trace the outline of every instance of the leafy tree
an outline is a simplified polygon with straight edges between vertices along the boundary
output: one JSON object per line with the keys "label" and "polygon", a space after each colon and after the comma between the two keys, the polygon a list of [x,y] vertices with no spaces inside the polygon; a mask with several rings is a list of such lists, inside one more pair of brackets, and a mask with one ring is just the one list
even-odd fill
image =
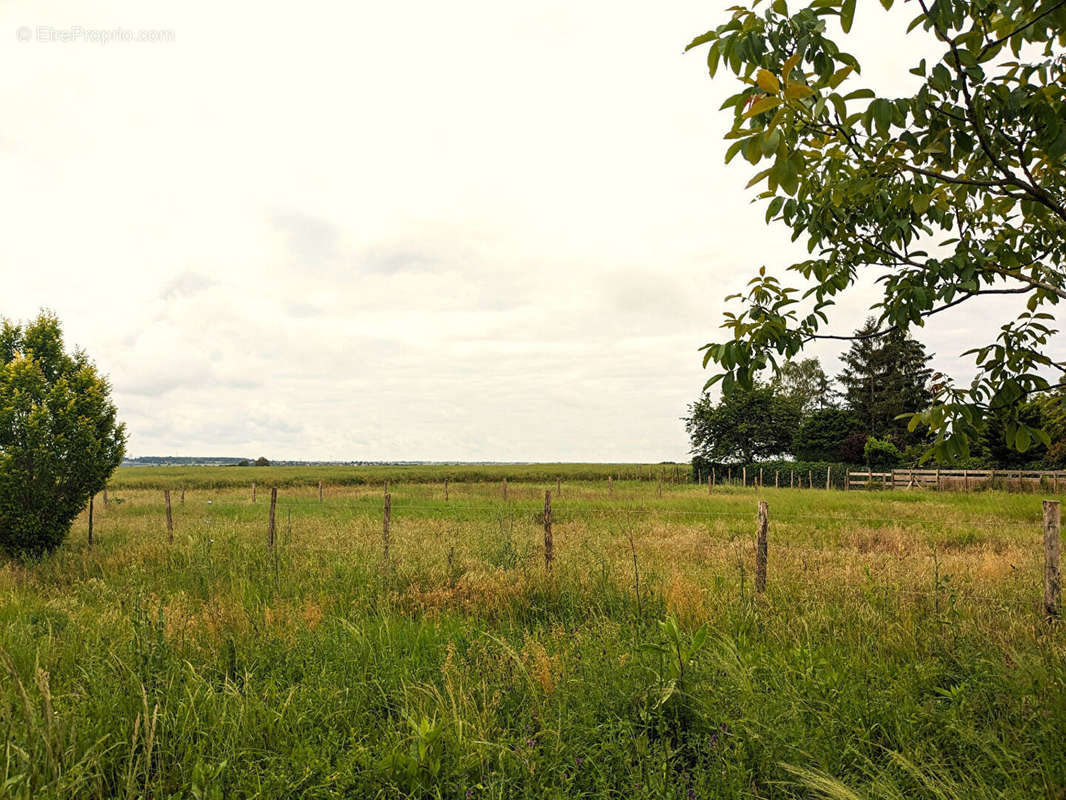
{"label": "leafy tree", "polygon": [[1052,468],[1059,469],[1066,468],[1066,392],[1060,392],[1044,395],[1037,400],[1044,416],[1045,428],[1051,441],[1044,458],[1045,465]]}
{"label": "leafy tree", "polygon": [[694,455],[716,462],[749,462],[789,453],[792,439],[800,419],[799,409],[788,399],[776,393],[769,386],[756,386],[751,389],[732,392],[721,399],[717,404],[706,394],[689,407],[690,416],[684,419]]}
{"label": "leafy tree", "polygon": [[793,440],[792,451],[797,459],[808,461],[850,461],[857,464],[859,459],[846,457],[842,449],[847,439],[860,431],[860,425],[854,414],[848,410],[833,408],[825,408],[812,413],[804,419]]}
{"label": "leafy tree", "polygon": [[261,456],[255,460],[254,465],[258,467],[269,466],[272,464],[266,457]]}
{"label": "leafy tree", "polygon": [[[1002,419],[994,417],[988,420],[979,440],[992,466],[1001,467],[1027,467],[1039,462],[1048,449],[1040,442],[1021,453],[1006,444],[1004,430],[1005,424]],[[1030,427],[1042,429],[1048,427],[1044,404],[1033,401],[1023,403],[1018,412],[1018,419]]]}
{"label": "leafy tree", "polygon": [[870,317],[856,333],[852,345],[842,358],[846,367],[838,378],[844,389],[846,404],[859,421],[862,430],[872,436],[893,436],[902,440],[913,439],[915,435],[908,436],[907,424],[898,419],[899,415],[924,409],[933,398],[928,385],[932,372],[926,365],[930,358],[922,345],[899,329],[893,329],[888,336],[877,336],[877,320]]}
{"label": "leafy tree", "polygon": [[808,358],[797,361],[789,361],[783,364],[777,374],[771,379],[770,384],[775,391],[792,400],[804,416],[818,409],[825,408],[832,404],[833,394],[829,379],[816,358]]}
{"label": "leafy tree", "polygon": [[891,468],[899,465],[903,458],[903,454],[890,439],[879,439],[871,436],[865,441],[864,454],[866,462],[871,468]]}
{"label": "leafy tree", "polygon": [[103,489],[108,477],[122,460],[126,441],[125,426],[116,422],[116,410],[110,399],[110,387],[81,350],[65,353],[59,320],[44,312],[23,327],[3,319],[0,323],[0,550],[16,555],[38,556],[59,547],[71,524],[93,494]]}
{"label": "leafy tree", "polygon": [[860,432],[852,434],[842,441],[840,448],[840,460],[849,463],[854,464],[863,463],[865,460],[865,444],[868,437],[866,433]]}
{"label": "leafy tree", "polygon": [[935,433],[934,453],[941,459],[963,458],[984,417],[1002,418],[1004,443],[1021,451],[1049,436],[1018,417],[1023,401],[1062,384],[1066,367],[1047,353],[1055,318],[1046,310],[1066,297],[1066,102],[1066,3],[1056,0],[916,0],[920,10],[907,32],[919,27],[940,46],[937,60],[913,65],[919,88],[907,97],[882,96],[859,84],[860,61],[839,48],[827,23],[835,19],[846,37],[851,28],[857,0],[815,0],[791,11],[783,0],[774,0],[758,10],[756,1],[732,7],[727,21],[692,41],[689,48],[706,45],[711,76],[722,63],[741,80],[740,90],[726,101],[734,116],[726,162],[740,154],[752,165],[766,164],[751,180],[767,203],[766,218],[790,227],[794,239],[805,238],[811,257],[786,268],[808,285],[800,307],[800,291],[761,269],[742,297],[745,308],[725,316],[732,339],[706,345],[704,363],[716,362],[725,394],[751,386],[760,370],[778,368],[816,338],[846,338],[825,333],[832,305],[864,276],[877,277],[882,291],[877,303],[880,337],[922,325],[926,318],[987,295],[1017,294],[1026,299],[1025,310],[980,343],[986,320],[974,332],[977,375],[968,387],[939,384],[933,404],[912,419]]}

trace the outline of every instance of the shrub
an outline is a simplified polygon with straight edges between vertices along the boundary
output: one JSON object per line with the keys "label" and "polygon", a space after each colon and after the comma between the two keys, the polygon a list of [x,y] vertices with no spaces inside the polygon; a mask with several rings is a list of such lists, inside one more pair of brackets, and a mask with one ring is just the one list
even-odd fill
{"label": "shrub", "polygon": [[110,399],[110,387],[81,350],[65,353],[59,321],[53,316],[44,312],[23,327],[2,319],[0,326],[0,550],[12,555],[37,556],[59,547],[73,522],[93,494],[104,488],[105,482],[122,460],[126,441],[125,426],[116,422],[116,410]]}
{"label": "shrub", "polygon": [[903,454],[889,439],[881,440],[870,436],[866,441],[864,449],[864,455],[867,463],[870,467],[891,468],[899,465],[903,458]]}
{"label": "shrub", "polygon": [[842,456],[842,446],[850,436],[859,430],[859,422],[855,415],[846,409],[827,408],[815,411],[806,417],[794,436],[792,449],[796,459],[812,461],[825,461],[848,460]]}
{"label": "shrub", "polygon": [[841,445],[840,450],[840,459],[845,462],[857,464],[865,462],[865,446],[868,436],[864,433],[855,433],[845,439]]}
{"label": "shrub", "polygon": [[858,464],[850,465],[841,462],[819,461],[804,461],[781,459],[754,462],[748,464],[715,462],[695,456],[692,460],[691,480],[705,483],[713,468],[719,483],[725,484],[731,471],[733,482],[740,483],[744,467],[747,466],[747,480],[749,485],[753,485],[757,480],[761,468],[765,486],[775,486],[775,472],[782,485],[787,487],[791,480],[801,481],[804,487],[812,478],[816,487],[824,486],[827,470],[830,471],[831,485],[838,488],[843,488],[847,469]]}

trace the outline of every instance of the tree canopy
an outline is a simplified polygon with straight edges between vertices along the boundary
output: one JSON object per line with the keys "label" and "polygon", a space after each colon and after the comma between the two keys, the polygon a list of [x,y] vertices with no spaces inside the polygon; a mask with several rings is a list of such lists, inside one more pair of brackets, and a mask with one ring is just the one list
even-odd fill
{"label": "tree canopy", "polygon": [[711,461],[746,463],[791,452],[792,438],[800,419],[800,410],[795,404],[768,386],[755,386],[751,389],[739,390],[723,397],[717,404],[706,394],[689,407],[689,416],[684,418],[694,454]]}
{"label": "tree canopy", "polygon": [[899,329],[893,329],[886,337],[877,336],[877,321],[871,317],[856,333],[850,348],[842,357],[845,367],[838,379],[843,387],[846,404],[857,417],[861,430],[874,437],[893,436],[902,440],[916,441],[917,435],[907,430],[907,423],[899,419],[903,414],[924,410],[933,397],[928,384],[933,372],[926,366],[930,358],[922,344]]}
{"label": "tree canopy", "polygon": [[835,398],[829,379],[816,358],[807,358],[802,360],[786,362],[770,382],[772,388],[791,400],[804,415],[831,406]]}
{"label": "tree canopy", "polygon": [[66,352],[58,319],[44,312],[24,326],[0,319],[0,549],[10,554],[36,556],[59,547],[72,522],[93,494],[104,488],[106,480],[121,461],[126,443],[125,425],[118,423],[107,380],[100,376],[83,351]]}
{"label": "tree canopy", "polygon": [[[778,370],[813,340],[845,337],[826,332],[833,306],[859,280],[878,279],[882,291],[875,306],[878,337],[922,326],[927,318],[987,295],[1021,295],[1025,310],[1000,325],[974,330],[976,375],[968,386],[939,381],[930,403],[910,420],[935,434],[934,451],[940,460],[964,459],[987,417],[1001,420],[1004,444],[1024,452],[1034,440],[1049,444],[1047,432],[1018,416],[1026,400],[1062,385],[1066,366],[1049,356],[1049,343],[1057,332],[1050,309],[1066,294],[1066,58],[1066,3],[1061,0],[917,0],[919,11],[907,32],[920,28],[939,45],[939,58],[912,66],[919,88],[907,97],[883,96],[860,83],[861,63],[837,44],[827,23],[835,20],[846,39],[852,25],[857,0],[813,0],[791,11],[784,0],[774,0],[757,11],[758,2],[733,6],[722,25],[694,39],[688,49],[705,46],[711,76],[723,65],[738,77],[742,87],[723,106],[734,111],[726,162],[740,154],[759,169],[750,183],[767,202],[766,219],[790,227],[794,241],[805,237],[810,257],[787,267],[802,287],[787,286],[763,266],[740,297],[744,308],[724,316],[730,339],[705,345],[704,364],[717,363],[724,393],[751,388],[761,370]],[[894,0],[880,0],[887,11]]]}
{"label": "tree canopy", "polygon": [[853,453],[845,453],[844,446],[850,437],[862,433],[859,420],[851,410],[832,408],[825,408],[813,412],[804,418],[794,436],[791,451],[798,459],[806,461],[843,461],[856,460]]}

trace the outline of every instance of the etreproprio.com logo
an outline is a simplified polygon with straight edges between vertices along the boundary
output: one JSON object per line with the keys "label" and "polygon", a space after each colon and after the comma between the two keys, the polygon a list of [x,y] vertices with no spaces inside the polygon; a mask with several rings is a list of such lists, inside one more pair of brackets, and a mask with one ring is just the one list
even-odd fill
{"label": "etreproprio.com logo", "polygon": [[98,28],[83,26],[60,27],[46,25],[20,26],[16,32],[16,40],[25,43],[83,43],[103,45],[115,43],[167,43],[176,41],[176,32],[172,29],[129,29],[120,27],[114,28]]}

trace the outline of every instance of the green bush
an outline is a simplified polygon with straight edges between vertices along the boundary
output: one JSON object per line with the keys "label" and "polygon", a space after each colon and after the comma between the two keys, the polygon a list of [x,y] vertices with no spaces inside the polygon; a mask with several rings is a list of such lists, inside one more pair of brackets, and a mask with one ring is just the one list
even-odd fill
{"label": "green bush", "polygon": [[793,438],[792,451],[798,459],[816,461],[830,461],[847,460],[843,453],[843,445],[846,440],[860,429],[860,424],[855,414],[848,410],[833,408],[816,410],[805,418]]}
{"label": "green bush", "polygon": [[713,468],[718,483],[725,484],[731,474],[733,483],[739,484],[742,480],[743,470],[747,467],[747,485],[753,485],[762,469],[764,486],[771,487],[779,480],[781,487],[788,487],[793,479],[805,487],[812,481],[815,488],[825,488],[827,469],[830,475],[830,486],[843,489],[847,470],[859,465],[835,461],[808,461],[779,459],[753,462],[748,464],[715,462],[695,456],[692,461],[692,470],[691,479],[695,482],[705,483]]}
{"label": "green bush", "polygon": [[126,440],[125,427],[116,421],[116,410],[110,399],[110,387],[81,350],[65,353],[59,321],[53,316],[43,313],[23,327],[2,319],[0,327],[0,550],[12,555],[37,556],[59,547],[78,513],[85,507],[91,495],[103,489],[107,478],[122,460]]}
{"label": "green bush", "polygon": [[897,466],[903,461],[903,453],[889,439],[881,440],[870,436],[866,441],[864,449],[864,455],[868,465],[872,468],[892,468]]}

